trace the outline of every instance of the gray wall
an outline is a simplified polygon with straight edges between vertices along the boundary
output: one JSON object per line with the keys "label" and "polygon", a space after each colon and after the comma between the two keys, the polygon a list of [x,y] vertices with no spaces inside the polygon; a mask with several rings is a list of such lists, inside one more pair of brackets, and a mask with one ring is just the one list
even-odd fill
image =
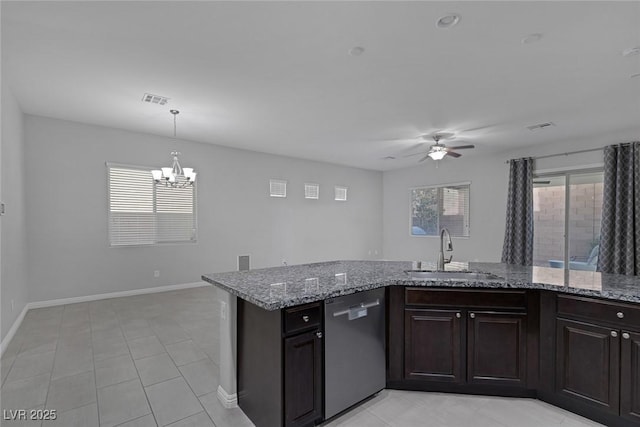
{"label": "gray wall", "polygon": [[[235,270],[238,254],[251,254],[253,268],[278,265],[285,259],[289,264],[336,259],[372,259],[382,250],[382,173],[185,141],[174,142],[168,138],[27,115],[25,119],[27,216],[29,259],[29,301],[39,301],[200,281],[201,273]],[[181,162],[184,166],[194,167],[198,173],[198,243],[145,247],[109,248],[107,238],[107,206],[106,161],[138,165],[163,166],[170,164],[169,152],[175,149],[182,151]],[[268,197],[269,178],[289,179],[288,198],[280,199]],[[304,182],[320,183],[320,200],[304,200]],[[349,186],[349,201],[334,202],[333,185]],[[153,278],[153,270],[160,270],[160,278]]]}
{"label": "gray wall", "polygon": [[[586,138],[578,141],[568,141],[518,150],[507,151],[496,156],[466,156],[456,159],[445,159],[436,170],[434,163],[428,161],[415,167],[385,172],[383,178],[384,201],[383,206],[383,237],[385,258],[399,260],[437,260],[439,238],[429,236],[419,237],[410,235],[410,198],[409,189],[413,187],[471,181],[470,204],[471,226],[469,238],[454,238],[454,260],[499,262],[503,243],[509,169],[505,161],[512,158],[560,153],[602,147],[606,145],[638,140],[640,132],[636,130]],[[602,151],[537,160],[536,170],[568,169],[587,165],[602,164]]]}
{"label": "gray wall", "polygon": [[[1,335],[3,339],[26,304],[28,296],[27,285],[27,255],[25,209],[24,150],[23,115],[17,101],[3,79],[2,83],[1,118],[2,137],[1,150],[1,171],[0,198],[6,205],[6,214],[1,217],[1,276],[0,280],[1,308]],[[12,311],[11,301],[15,303]]]}

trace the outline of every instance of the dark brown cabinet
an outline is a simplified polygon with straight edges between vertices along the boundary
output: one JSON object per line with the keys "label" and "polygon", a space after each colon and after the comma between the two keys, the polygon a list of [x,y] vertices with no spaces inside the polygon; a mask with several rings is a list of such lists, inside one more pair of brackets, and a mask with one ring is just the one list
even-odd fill
{"label": "dark brown cabinet", "polygon": [[619,384],[620,376],[620,343],[617,331],[613,331],[609,328],[583,322],[561,319],[557,319],[556,388],[558,393],[583,400],[587,404],[597,406],[609,412],[618,413],[620,390]]}
{"label": "dark brown cabinet", "polygon": [[[397,290],[390,290],[389,325],[389,362],[388,383],[391,387],[462,392],[466,391],[523,395],[530,395],[516,390],[526,390],[528,373],[532,365],[537,366],[537,360],[528,365],[528,321],[526,292],[512,291],[406,288],[402,297]],[[394,316],[403,315],[403,323],[395,321]],[[402,329],[403,342],[398,339],[398,329]],[[535,344],[537,336],[530,339]],[[402,349],[397,348],[402,343]]]}
{"label": "dark brown cabinet", "polygon": [[526,315],[522,314],[460,310],[409,309],[405,311],[405,379],[457,383],[507,385],[524,385],[526,377]]}
{"label": "dark brown cabinet", "polygon": [[295,427],[312,426],[320,422],[323,416],[323,387],[322,383],[323,369],[322,305],[320,302],[272,311],[265,310],[238,298],[238,402],[240,407],[257,427]]}
{"label": "dark brown cabinet", "polygon": [[405,378],[410,379],[440,381],[455,383],[460,383],[464,382],[462,362],[462,341],[461,312],[453,310],[406,309],[405,314]]}
{"label": "dark brown cabinet", "polygon": [[526,322],[527,318],[525,314],[501,312],[479,312],[471,311],[468,317],[467,340],[468,344],[467,357],[467,382],[473,384],[485,384],[519,386],[524,387],[526,383],[527,356],[526,333]]}
{"label": "dark brown cabinet", "polygon": [[554,403],[593,418],[608,425],[638,425],[640,421],[640,332],[640,309],[633,305],[577,296],[557,295],[555,367],[555,392],[558,400],[547,399]]}
{"label": "dark brown cabinet", "polygon": [[620,372],[621,376],[621,383],[620,413],[622,417],[632,420],[636,422],[640,422],[640,333],[636,333],[623,331],[621,338],[621,368]]}
{"label": "dark brown cabinet", "polygon": [[285,400],[284,405],[286,426],[304,426],[322,418],[322,358],[321,333],[315,329],[307,332],[290,337],[284,339],[284,384]]}

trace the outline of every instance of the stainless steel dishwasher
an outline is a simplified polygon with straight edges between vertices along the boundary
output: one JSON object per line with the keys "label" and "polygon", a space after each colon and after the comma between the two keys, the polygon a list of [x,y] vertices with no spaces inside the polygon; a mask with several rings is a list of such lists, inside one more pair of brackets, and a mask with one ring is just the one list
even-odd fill
{"label": "stainless steel dishwasher", "polygon": [[385,388],[386,383],[385,348],[385,311],[384,288],[382,288],[331,299],[325,301],[325,420]]}

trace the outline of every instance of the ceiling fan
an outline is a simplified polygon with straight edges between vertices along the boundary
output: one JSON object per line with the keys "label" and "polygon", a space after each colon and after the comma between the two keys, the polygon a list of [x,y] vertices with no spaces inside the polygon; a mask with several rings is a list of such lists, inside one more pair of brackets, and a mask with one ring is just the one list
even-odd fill
{"label": "ceiling fan", "polygon": [[454,150],[469,149],[476,148],[473,144],[449,147],[439,141],[453,137],[453,134],[446,133],[436,133],[431,136],[427,135],[421,136],[425,140],[432,138],[436,144],[432,144],[427,152],[415,153],[404,157],[414,156],[420,154],[426,154],[418,161],[421,162],[429,158],[437,161],[442,160],[446,155],[455,158],[462,156]]}

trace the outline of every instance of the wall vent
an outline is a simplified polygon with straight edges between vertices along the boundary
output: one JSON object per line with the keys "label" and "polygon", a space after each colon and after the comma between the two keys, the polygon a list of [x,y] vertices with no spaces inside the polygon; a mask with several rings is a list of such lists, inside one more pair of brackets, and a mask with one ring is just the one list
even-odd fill
{"label": "wall vent", "polygon": [[335,200],[338,201],[346,201],[347,199],[347,187],[345,187],[335,186]]}
{"label": "wall vent", "polygon": [[164,105],[168,103],[169,99],[169,98],[161,96],[148,93],[145,93],[142,99],[143,102],[161,105]]}
{"label": "wall vent", "polygon": [[286,196],[287,184],[287,180],[283,180],[271,179],[270,182],[270,197],[276,197],[285,198]]}
{"label": "wall vent", "polygon": [[305,198],[308,199],[319,199],[319,185],[317,184],[309,183],[305,183]]}
{"label": "wall vent", "polygon": [[544,122],[546,123],[534,124],[536,125],[527,126],[527,129],[531,131],[534,131],[546,128],[555,126],[556,125],[552,122]]}

